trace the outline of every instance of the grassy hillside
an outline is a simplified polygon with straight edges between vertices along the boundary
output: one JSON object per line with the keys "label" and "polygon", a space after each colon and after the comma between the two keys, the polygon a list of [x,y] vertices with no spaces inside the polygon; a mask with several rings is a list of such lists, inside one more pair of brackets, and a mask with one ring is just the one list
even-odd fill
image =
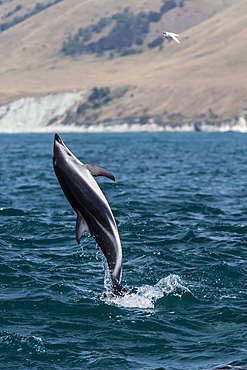
{"label": "grassy hillside", "polygon": [[[80,27],[84,28],[97,23],[103,18],[121,12],[127,7],[135,14],[152,11],[158,12],[163,3],[159,0],[148,2],[141,0],[134,2],[125,0],[124,5],[114,0],[63,0],[31,16],[24,21],[0,33],[0,53],[2,57],[0,67],[0,104],[14,100],[19,97],[73,89],[87,89],[90,97],[93,87],[109,89],[108,99],[103,103],[99,101],[86,107],[86,111],[82,108],[80,117],[81,121],[89,120],[93,121],[134,116],[161,115],[164,119],[172,122],[196,119],[223,119],[237,115],[242,108],[247,105],[247,5],[246,1],[220,1],[202,0],[199,7],[196,1],[188,0],[183,7],[177,7],[164,14],[159,22],[150,23],[150,32],[146,35],[141,54],[111,57],[106,53],[99,57],[92,54],[65,56],[61,51],[64,41],[77,32]],[[1,22],[6,21],[5,15],[12,12],[19,5],[26,5],[17,11],[25,14],[36,6],[32,1],[4,1],[0,7]],[[150,49],[147,45],[162,33],[163,29],[180,32],[181,45],[174,43],[164,42],[163,47]],[[109,31],[107,26],[98,37],[103,36]]]}

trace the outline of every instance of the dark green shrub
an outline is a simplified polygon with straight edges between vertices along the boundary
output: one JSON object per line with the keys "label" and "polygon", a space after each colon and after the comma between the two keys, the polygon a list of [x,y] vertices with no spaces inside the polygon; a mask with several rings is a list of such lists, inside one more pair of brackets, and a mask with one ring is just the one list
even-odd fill
{"label": "dark green shrub", "polygon": [[69,55],[82,54],[85,50],[85,45],[82,41],[71,38],[69,38],[68,41],[63,43],[62,51],[65,55]]}
{"label": "dark green shrub", "polygon": [[138,45],[143,45],[143,39],[141,37],[137,37],[135,40],[135,44]]}
{"label": "dark green shrub", "polygon": [[102,106],[102,102],[100,101],[96,101],[92,104],[92,108],[95,109],[97,109],[101,107]]}
{"label": "dark green shrub", "polygon": [[162,16],[162,13],[158,12],[149,11],[151,12],[149,13],[148,18],[149,22],[159,22]]}
{"label": "dark green shrub", "polygon": [[[142,45],[146,35],[149,31],[150,22],[158,22],[161,18],[163,13],[177,6],[177,0],[163,0],[163,5],[159,13],[151,11],[149,13],[141,12],[135,15],[127,8],[123,11],[115,14],[108,18],[101,18],[97,24],[84,28],[80,28],[76,34],[72,37],[70,37],[63,43],[62,52],[66,55],[75,55],[85,53],[93,53],[99,55],[105,54],[103,52],[109,51],[112,58],[114,56],[113,51],[118,53],[123,56],[142,52],[139,50],[132,49],[132,45]],[[98,41],[90,42],[92,32],[93,33],[100,33],[103,28],[110,23],[113,23],[112,28],[107,35],[98,39]],[[159,37],[147,45],[151,48],[162,45],[163,41],[163,37]],[[184,0],[180,0],[182,3]]]}
{"label": "dark green shrub", "polygon": [[89,107],[88,103],[85,102],[85,103],[80,104],[77,109],[77,114],[79,115],[83,115],[85,112]]}
{"label": "dark green shrub", "polygon": [[165,39],[161,36],[159,36],[150,43],[148,45],[149,48],[153,48],[163,44],[164,40]]}
{"label": "dark green shrub", "polygon": [[90,40],[92,36],[92,34],[89,29],[90,28],[86,28],[84,32],[83,38],[83,42],[86,42]]}
{"label": "dark green shrub", "polygon": [[170,10],[176,7],[177,5],[175,1],[173,0],[168,0],[164,2],[164,4],[160,9],[160,11],[162,14],[169,11]]}
{"label": "dark green shrub", "polygon": [[96,87],[95,86],[92,90],[92,92],[88,98],[88,101],[91,102],[95,100],[99,100],[105,97],[110,94],[110,89],[107,87],[103,88],[99,88],[99,89]]}
{"label": "dark green shrub", "polygon": [[103,101],[104,105],[105,104],[111,101],[112,99],[112,98],[109,94],[108,97],[107,95]]}
{"label": "dark green shrub", "polygon": [[89,26],[89,27],[91,31],[92,32],[96,33],[100,33],[103,29],[104,28],[112,21],[111,18],[101,18],[98,22],[97,24]]}
{"label": "dark green shrub", "polygon": [[148,115],[143,115],[145,116],[141,116],[140,119],[140,124],[144,124],[148,123],[149,117]]}
{"label": "dark green shrub", "polygon": [[22,9],[22,5],[20,4],[16,6],[15,11],[18,11]]}
{"label": "dark green shrub", "polygon": [[[40,3],[36,3],[34,9],[25,14],[21,16],[17,17],[14,18],[13,21],[0,24],[0,32],[1,32],[8,29],[8,28],[12,27],[16,24],[20,23],[24,21],[30,17],[59,2],[64,1],[62,0],[53,0],[55,1],[46,4]],[[12,12],[13,15],[15,11],[19,11],[22,7],[22,5],[17,5],[14,12]]]}
{"label": "dark green shrub", "polygon": [[139,54],[143,52],[140,50],[133,49],[129,48],[123,48],[120,54],[122,56],[126,56],[135,54]]}
{"label": "dark green shrub", "polygon": [[140,14],[139,12],[135,18],[134,25],[135,28],[141,28],[143,24],[147,22],[148,20],[148,15],[144,12],[140,12]]}
{"label": "dark green shrub", "polygon": [[39,12],[45,9],[46,8],[46,4],[45,6],[44,4],[39,2],[40,3],[36,3],[35,9],[38,13]]}

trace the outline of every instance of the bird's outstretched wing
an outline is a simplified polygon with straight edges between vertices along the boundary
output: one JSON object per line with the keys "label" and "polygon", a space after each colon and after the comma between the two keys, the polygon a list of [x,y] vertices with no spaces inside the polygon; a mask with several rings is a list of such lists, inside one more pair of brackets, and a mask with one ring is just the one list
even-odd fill
{"label": "bird's outstretched wing", "polygon": [[172,38],[174,40],[178,43],[180,44],[180,41],[178,40],[176,36],[180,36],[179,35],[174,33],[170,33],[170,35]]}

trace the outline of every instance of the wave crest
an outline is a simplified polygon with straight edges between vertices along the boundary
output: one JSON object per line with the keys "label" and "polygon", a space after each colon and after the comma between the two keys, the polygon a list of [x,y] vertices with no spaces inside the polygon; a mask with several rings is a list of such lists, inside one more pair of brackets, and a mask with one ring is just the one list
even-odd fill
{"label": "wave crest", "polygon": [[26,353],[45,353],[45,348],[42,339],[35,336],[28,336],[16,333],[2,332],[0,334],[0,349],[3,351],[14,351],[18,352],[22,351]]}

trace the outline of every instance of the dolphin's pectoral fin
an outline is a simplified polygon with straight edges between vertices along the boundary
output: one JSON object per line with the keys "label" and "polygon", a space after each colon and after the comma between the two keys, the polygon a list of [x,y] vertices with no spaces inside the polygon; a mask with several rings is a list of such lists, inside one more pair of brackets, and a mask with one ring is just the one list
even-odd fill
{"label": "dolphin's pectoral fin", "polygon": [[79,211],[78,213],[77,211],[76,231],[76,239],[78,243],[79,244],[80,244],[80,240],[82,236],[85,232],[90,232],[87,224],[85,220]]}
{"label": "dolphin's pectoral fin", "polygon": [[103,176],[107,177],[112,180],[115,181],[115,178],[110,172],[103,168],[99,166],[92,164],[85,164],[86,168],[88,169],[92,176],[96,177],[99,176]]}

